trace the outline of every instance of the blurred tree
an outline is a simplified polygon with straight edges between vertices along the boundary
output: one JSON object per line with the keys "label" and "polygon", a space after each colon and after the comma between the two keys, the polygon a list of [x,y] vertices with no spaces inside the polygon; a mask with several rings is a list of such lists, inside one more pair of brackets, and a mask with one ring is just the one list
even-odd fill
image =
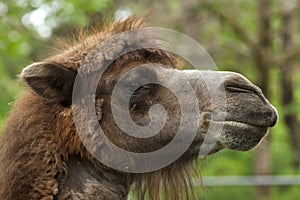
{"label": "blurred tree", "polygon": [[[272,68],[271,63],[268,56],[271,49],[272,42],[273,38],[271,27],[271,0],[258,0],[258,32],[257,36],[258,38],[257,43],[259,51],[252,49],[254,61],[257,73],[256,72],[258,86],[261,88],[265,95],[269,100],[270,96],[270,69]],[[254,161],[254,173],[257,175],[268,175],[272,174],[272,157],[270,147],[271,133],[265,137],[264,145],[260,145],[256,150]],[[257,186],[256,188],[255,199],[260,200],[265,200],[270,199],[271,186]]]}
{"label": "blurred tree", "polygon": [[[291,143],[294,149],[295,154],[295,158],[294,165],[296,169],[300,169],[300,123],[297,117],[297,113],[295,109],[292,109],[295,104],[295,95],[294,93],[295,89],[292,77],[295,71],[296,64],[294,59],[285,59],[280,63],[279,67],[281,74],[281,81],[280,79],[282,93],[281,97],[282,105],[286,108],[287,112],[284,113],[284,120],[291,138]],[[295,45],[295,26],[295,13],[297,9],[297,5],[295,1],[291,0],[281,1],[281,16],[282,24],[281,31],[282,49],[283,55],[290,51],[299,53],[298,46]]]}
{"label": "blurred tree", "polygon": [[198,40],[200,35],[200,22],[198,10],[199,2],[196,0],[183,0],[185,1],[180,1],[180,23],[183,32],[196,40]]}

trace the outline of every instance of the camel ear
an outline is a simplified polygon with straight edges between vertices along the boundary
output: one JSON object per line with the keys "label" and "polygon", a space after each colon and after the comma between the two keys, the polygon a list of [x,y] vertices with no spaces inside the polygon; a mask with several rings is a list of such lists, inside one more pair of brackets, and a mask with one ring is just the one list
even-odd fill
{"label": "camel ear", "polygon": [[71,105],[73,85],[77,74],[75,70],[69,69],[59,64],[50,62],[42,62],[40,63],[35,63],[30,65],[23,69],[22,74],[21,72],[20,78],[36,93],[40,96],[50,100],[56,101],[65,106]]}

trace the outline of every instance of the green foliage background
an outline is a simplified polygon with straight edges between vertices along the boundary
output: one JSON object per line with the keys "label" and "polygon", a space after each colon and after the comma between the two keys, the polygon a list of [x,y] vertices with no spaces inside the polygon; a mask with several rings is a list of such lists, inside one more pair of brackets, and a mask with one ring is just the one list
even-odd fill
{"label": "green foliage background", "polygon": [[[76,27],[81,27],[113,17],[118,10],[130,11],[140,16],[144,16],[151,11],[153,20],[149,23],[156,26],[162,26],[175,29],[184,33],[184,28],[179,19],[181,14],[175,11],[180,10],[181,0],[169,0],[164,3],[159,3],[152,1],[84,0],[8,0],[0,2],[0,122],[0,131],[3,127],[4,120],[12,106],[15,99],[24,91],[24,87],[18,80],[17,76],[26,65],[47,57],[53,43],[53,37],[72,35]],[[209,51],[220,69],[240,72],[255,82],[255,70],[247,48],[235,34],[232,30],[214,20],[207,14],[211,8],[197,7],[198,11],[201,15],[201,27],[194,27],[201,29],[199,38],[195,38]],[[248,175],[253,175],[253,152],[242,153],[225,150],[217,154],[200,161],[199,168],[203,176]],[[292,166],[295,155],[291,147],[291,142],[288,136],[286,126],[280,119],[278,125],[272,129],[272,147],[273,175],[295,174],[299,176],[300,172]],[[240,23],[251,35],[255,36],[257,29],[256,19],[254,17],[257,4],[253,1],[242,0],[237,1],[220,0],[222,1],[213,1],[213,9],[227,8]],[[289,112],[300,113],[300,75],[299,65],[293,75],[295,89],[296,102],[288,107],[282,107],[279,97],[281,93],[278,84],[281,75],[277,68],[272,69],[271,88],[271,101],[279,111],[280,117]],[[196,189],[200,199],[242,199],[247,200],[253,199],[254,187],[244,187],[213,187],[202,189]],[[300,186],[290,186],[280,187],[272,187],[271,200],[295,200],[300,198]],[[41,8],[48,11],[41,25],[35,25],[28,22],[32,13]],[[272,21],[271,25],[274,32],[278,31],[280,24],[279,18],[275,16]],[[275,55],[279,52],[280,42],[276,40],[271,48]],[[272,10],[275,14],[280,6],[278,0],[272,4]],[[299,44],[300,40],[299,29],[296,29],[296,39]],[[297,115],[300,121],[300,114]]]}

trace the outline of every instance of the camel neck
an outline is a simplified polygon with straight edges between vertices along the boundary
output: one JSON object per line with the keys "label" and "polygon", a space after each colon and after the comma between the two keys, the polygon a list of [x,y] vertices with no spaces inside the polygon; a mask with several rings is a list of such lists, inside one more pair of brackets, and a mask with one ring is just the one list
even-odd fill
{"label": "camel neck", "polygon": [[118,172],[114,172],[105,170],[95,170],[95,168],[88,160],[84,160],[77,158],[70,158],[67,164],[68,166],[68,172],[67,176],[62,183],[61,192],[58,199],[76,199],[81,200],[86,199],[125,200],[126,200],[130,189],[130,184],[127,179],[125,175]]}

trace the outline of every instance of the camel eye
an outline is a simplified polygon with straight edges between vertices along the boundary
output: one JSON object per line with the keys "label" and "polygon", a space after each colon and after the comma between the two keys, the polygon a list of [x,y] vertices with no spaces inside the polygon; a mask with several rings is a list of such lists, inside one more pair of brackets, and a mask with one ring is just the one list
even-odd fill
{"label": "camel eye", "polygon": [[155,84],[145,84],[147,85],[143,85],[139,87],[132,92],[131,93],[131,98],[136,98],[140,100],[147,98],[153,95],[155,90]]}
{"label": "camel eye", "polygon": [[135,90],[132,94],[133,95],[137,95],[141,93],[145,93],[146,92],[150,94],[151,86],[149,83],[148,85],[144,85]]}
{"label": "camel eye", "polygon": [[143,106],[147,106],[149,105],[149,101],[155,94],[156,88],[155,90],[156,86],[155,84],[147,84],[140,87],[133,92],[130,99],[130,105],[133,106],[133,105],[137,107]]}
{"label": "camel eye", "polygon": [[124,75],[118,80],[117,85],[120,89],[120,93],[119,96],[125,99],[129,99],[130,105],[136,107],[136,108],[140,106],[147,106],[149,101],[154,95],[157,87],[155,83],[157,82],[157,77],[155,72],[151,69],[143,67],[139,67],[141,68],[135,68],[130,71]]}

